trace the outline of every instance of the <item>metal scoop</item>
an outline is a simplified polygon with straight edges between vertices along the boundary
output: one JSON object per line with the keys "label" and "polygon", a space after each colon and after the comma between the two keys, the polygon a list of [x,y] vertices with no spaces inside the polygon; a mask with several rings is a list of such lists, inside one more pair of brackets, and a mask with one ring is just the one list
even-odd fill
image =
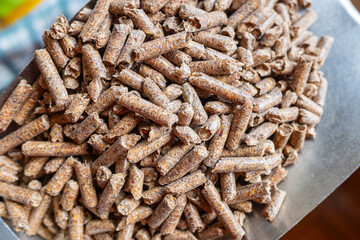
{"label": "metal scoop", "polygon": [[[265,220],[261,213],[260,207],[256,207],[252,213],[247,215],[245,222],[246,239],[278,239],[288,231],[330,194],[360,166],[360,57],[360,16],[356,9],[351,5],[350,0],[318,0],[313,2],[313,9],[318,13],[319,17],[312,30],[315,35],[329,35],[335,37],[335,43],[322,69],[329,83],[328,93],[323,118],[317,128],[317,135],[315,140],[307,141],[304,148],[301,152],[296,164],[287,168],[288,176],[278,187],[287,192],[287,196],[280,212],[275,220],[271,223]],[[15,233],[0,219],[0,239],[14,240],[19,239],[31,239],[22,233]],[[20,75],[32,83],[38,74],[36,64],[32,61]],[[0,105],[2,105],[19,81],[19,77],[0,95]]]}

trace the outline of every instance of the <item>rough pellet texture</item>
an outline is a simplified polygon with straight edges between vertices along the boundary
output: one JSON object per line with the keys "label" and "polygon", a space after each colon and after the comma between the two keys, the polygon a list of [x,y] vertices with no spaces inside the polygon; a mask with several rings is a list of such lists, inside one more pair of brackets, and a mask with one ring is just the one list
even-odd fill
{"label": "rough pellet texture", "polygon": [[317,37],[308,30],[318,17],[310,8],[311,0],[203,0],[100,0],[86,6],[70,22],[62,14],[43,35],[44,48],[36,51],[34,61],[40,73],[25,79],[18,78],[0,99],[0,192],[0,216],[10,219],[14,230],[48,239],[103,240],[117,239],[158,240],[212,239],[228,237],[241,240],[245,233],[242,227],[247,213],[252,213],[252,202],[256,202],[267,220],[274,221],[287,194],[277,187],[288,175],[287,166],[294,164],[306,140],[316,136],[316,128],[323,114],[328,84],[321,69],[335,40],[329,36]]}

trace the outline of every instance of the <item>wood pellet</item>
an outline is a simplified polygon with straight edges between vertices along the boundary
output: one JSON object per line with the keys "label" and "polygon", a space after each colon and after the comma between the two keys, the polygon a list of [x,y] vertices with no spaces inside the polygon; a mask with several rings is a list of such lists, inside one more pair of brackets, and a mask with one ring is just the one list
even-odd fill
{"label": "wood pellet", "polygon": [[318,17],[310,8],[312,1],[210,0],[191,1],[181,0],[125,0],[121,1],[97,0],[95,4],[85,6],[71,22],[62,15],[43,35],[44,48],[36,51],[34,56],[39,75],[34,79],[19,79],[0,108],[0,216],[10,219],[15,231],[24,231],[28,236],[38,235],[45,239],[116,239],[120,240],[141,239],[213,239],[227,235],[239,240],[246,234],[242,227],[247,214],[252,213],[252,202],[261,208],[265,219],[272,222],[281,212],[281,207],[287,196],[278,183],[286,179],[288,166],[296,163],[306,140],[315,137],[317,125],[323,116],[328,83],[320,69],[325,62],[334,40],[331,36],[316,37],[308,30]]}

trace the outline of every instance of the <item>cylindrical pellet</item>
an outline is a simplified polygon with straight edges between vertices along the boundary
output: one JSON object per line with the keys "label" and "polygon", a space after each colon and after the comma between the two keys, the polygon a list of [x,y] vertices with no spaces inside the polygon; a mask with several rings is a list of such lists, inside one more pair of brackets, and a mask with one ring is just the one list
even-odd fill
{"label": "cylindrical pellet", "polygon": [[190,62],[189,66],[192,72],[201,72],[210,75],[217,75],[232,74],[240,68],[240,63],[232,60],[222,59],[217,60],[200,61]]}
{"label": "cylindrical pellet", "polygon": [[191,77],[189,78],[189,82],[193,85],[210,92],[218,96],[226,99],[234,103],[239,103],[243,104],[247,101],[251,101],[251,96],[246,92],[235,88],[230,85],[218,81],[214,78],[202,73],[193,73]]}
{"label": "cylindrical pellet", "polygon": [[130,135],[125,135],[121,137],[109,148],[99,157],[93,162],[92,166],[92,170],[93,174],[95,174],[100,166],[104,166],[109,167],[113,164],[121,157],[125,156],[125,155],[129,149],[133,147],[140,139],[141,138],[139,135],[133,134],[128,134]]}
{"label": "cylindrical pellet", "polygon": [[138,49],[134,49],[134,53],[133,53],[135,62],[136,61],[141,61],[146,59],[155,57],[159,55],[163,54],[179,49],[183,48],[186,46],[188,38],[190,37],[186,32],[183,32],[171,35],[170,35],[163,38],[158,38],[154,40],[143,43]]}
{"label": "cylindrical pellet", "polygon": [[266,117],[270,122],[277,123],[281,124],[279,123],[291,122],[297,120],[299,115],[299,109],[296,107],[292,107],[288,108],[272,108],[267,112]]}
{"label": "cylindrical pellet", "polygon": [[127,183],[126,188],[125,190],[130,192],[133,196],[135,200],[139,200],[142,196],[144,179],[144,174],[142,170],[138,168],[134,165],[131,165],[129,171],[129,175]]}
{"label": "cylindrical pellet", "polygon": [[246,185],[242,186],[237,186],[237,194],[235,198],[231,201],[228,203],[233,203],[242,202],[262,197],[270,197],[270,186],[268,182],[262,181],[263,182],[259,182]]}
{"label": "cylindrical pellet", "polygon": [[98,202],[96,193],[92,178],[91,172],[90,165],[86,163],[83,164],[78,161],[74,161],[74,167],[78,182],[82,199],[85,206],[92,208],[96,206]]}
{"label": "cylindrical pellet", "polygon": [[60,198],[60,203],[64,210],[69,211],[72,209],[76,201],[79,191],[79,185],[76,181],[72,180],[69,180],[65,185],[64,189]]}
{"label": "cylindrical pellet", "polygon": [[189,103],[192,107],[194,111],[194,117],[193,115],[192,125],[196,125],[195,126],[204,124],[207,121],[208,117],[206,112],[200,100],[200,99],[195,90],[189,83],[185,83],[183,86],[183,97],[185,101]]}
{"label": "cylindrical pellet", "polygon": [[206,182],[206,178],[204,174],[200,171],[195,172],[187,175],[169,184],[165,187],[168,193],[179,194],[185,193],[202,185]]}
{"label": "cylindrical pellet", "polygon": [[0,196],[6,199],[32,206],[33,207],[38,207],[42,201],[42,197],[40,193],[36,191],[25,188],[8,183],[0,181]]}
{"label": "cylindrical pellet", "polygon": [[35,178],[40,172],[46,163],[49,159],[49,157],[34,157],[29,159],[31,160],[25,165],[24,170],[24,174],[25,176]]}
{"label": "cylindrical pellet", "polygon": [[313,63],[312,61],[309,61],[304,58],[300,58],[293,74],[294,77],[290,85],[291,89],[299,95],[303,93],[305,86],[308,80],[309,76]]}
{"label": "cylindrical pellet", "polygon": [[7,212],[10,218],[15,231],[26,231],[30,228],[27,214],[23,205],[17,203],[6,199],[5,201],[6,209],[7,207]]}
{"label": "cylindrical pellet", "polygon": [[96,4],[89,16],[82,31],[81,32],[79,37],[81,38],[82,42],[87,42],[91,40],[94,36],[101,26],[108,13],[111,1],[112,0],[101,0],[96,2]]}
{"label": "cylindrical pellet", "polygon": [[231,150],[234,150],[238,148],[248,126],[249,121],[251,116],[253,105],[249,102],[245,102],[243,106],[238,106],[235,111],[231,127],[228,138],[227,137],[226,147]]}
{"label": "cylindrical pellet", "polygon": [[286,196],[286,192],[278,189],[275,189],[272,195],[272,198],[270,202],[266,204],[263,210],[263,214],[268,221],[273,221],[276,217],[279,211]]}
{"label": "cylindrical pellet", "polygon": [[182,216],[184,209],[187,203],[187,199],[185,194],[181,194],[183,195],[179,195],[176,200],[177,204],[176,206],[170,214],[163,223],[160,231],[162,235],[173,234],[179,221],[181,216]]}
{"label": "cylindrical pellet", "polygon": [[30,95],[32,91],[32,87],[28,84],[26,80],[21,80],[17,86],[8,98],[0,110],[0,132],[2,132],[6,130],[21,108]]}
{"label": "cylindrical pellet", "polygon": [[84,223],[83,225],[84,217],[84,212],[83,207],[79,206],[75,206],[70,212],[69,221],[69,236],[71,240],[80,240],[84,239]]}
{"label": "cylindrical pellet", "polygon": [[220,195],[211,181],[206,182],[206,183],[202,192],[204,196],[218,216],[218,219],[226,229],[226,230],[230,232],[234,239],[240,239],[244,236],[245,232],[244,231],[240,225],[236,220],[228,205],[221,201],[221,199]]}
{"label": "cylindrical pellet", "polygon": [[44,79],[49,90],[56,105],[64,105],[68,97],[68,95],[67,91],[59,74],[50,55],[47,50],[43,49],[41,49],[36,51],[34,56],[38,67],[41,73],[44,77]]}
{"label": "cylindrical pellet", "polygon": [[226,14],[222,11],[214,11],[209,13],[201,15],[193,16],[189,17],[185,23],[184,26],[185,26],[185,30],[191,32],[195,32],[201,30],[206,29],[217,26],[221,26],[227,23],[228,19]]}
{"label": "cylindrical pellet", "polygon": [[78,144],[80,144],[86,140],[97,128],[99,128],[102,121],[99,117],[98,113],[92,113],[78,125],[76,127],[67,137],[68,137]]}
{"label": "cylindrical pellet", "polygon": [[133,223],[126,226],[126,227],[120,230],[118,234],[116,239],[119,240],[130,240],[132,239],[133,231],[134,233],[134,228],[135,224]]}
{"label": "cylindrical pellet", "polygon": [[278,126],[278,124],[272,123],[270,122],[266,122],[254,128],[250,131],[248,135],[245,136],[244,140],[247,145],[252,146],[256,145],[264,141],[272,135],[276,130]]}
{"label": "cylindrical pellet", "polygon": [[42,222],[46,212],[47,212],[49,207],[50,207],[51,201],[52,200],[50,196],[46,194],[43,194],[42,196],[42,200],[40,204],[37,208],[33,208],[33,209],[29,218],[29,223],[30,229],[25,233],[30,236],[36,235]]}
{"label": "cylindrical pellet", "polygon": [[193,233],[197,231],[201,231],[204,227],[204,225],[201,219],[198,211],[196,207],[192,202],[188,201],[188,202],[185,207],[184,211],[184,215],[187,223],[189,227],[189,230]]}
{"label": "cylindrical pellet", "polygon": [[153,80],[149,78],[145,78],[144,82],[143,83],[143,89],[142,89],[145,96],[153,103],[165,109],[167,108],[170,102],[170,100],[164,93],[160,88]]}
{"label": "cylindrical pellet", "polygon": [[282,99],[282,94],[279,88],[275,87],[271,92],[253,100],[253,111],[259,113],[261,113],[281,103]]}
{"label": "cylindrical pellet", "polygon": [[307,125],[304,124],[292,123],[293,131],[289,140],[289,143],[293,146],[296,151],[300,151],[303,148],[305,141],[307,129]]}
{"label": "cylindrical pellet", "polygon": [[286,145],[293,131],[293,127],[289,124],[287,123],[283,123],[285,124],[280,125],[278,129],[276,131],[273,138],[273,141],[276,149],[283,149]]}
{"label": "cylindrical pellet", "polygon": [[180,142],[179,142],[162,157],[159,160],[156,165],[156,169],[160,172],[161,175],[165,175],[170,169],[174,167],[179,160],[189,151],[190,151],[193,146],[194,145],[186,145]]}
{"label": "cylindrical pellet", "polygon": [[125,180],[125,175],[121,173],[117,173],[119,174],[113,174],[106,185],[106,186],[100,198],[97,206],[97,210],[102,220],[103,219],[107,219],[109,216],[110,210],[120,192],[121,189],[124,184]]}
{"label": "cylindrical pellet", "polygon": [[77,161],[73,157],[69,157],[63,164],[51,179],[45,187],[46,193],[52,196],[58,196],[61,191],[68,180],[72,177],[73,173],[73,169],[74,161]]}
{"label": "cylindrical pellet", "polygon": [[88,154],[87,149],[89,144],[85,143],[79,145],[74,143],[66,142],[57,142],[57,143],[38,141],[28,141],[22,145],[22,153],[26,156],[51,156],[64,157],[71,156],[84,155]]}
{"label": "cylindrical pellet", "polygon": [[46,29],[42,37],[46,49],[51,56],[51,57],[54,61],[55,65],[60,69],[64,69],[66,66],[69,60],[69,59],[64,52],[60,43],[58,40],[54,39],[50,36],[50,31]]}
{"label": "cylindrical pellet", "polygon": [[263,157],[229,157],[225,158],[221,158],[216,165],[212,171],[212,172],[217,173],[223,173],[240,172],[261,171],[266,171],[268,168],[267,163],[264,159]]}
{"label": "cylindrical pellet", "polygon": [[59,157],[57,158],[53,158],[48,161],[43,168],[46,174],[49,174],[57,172],[57,171],[61,166],[65,160],[65,158]]}
{"label": "cylindrical pellet", "polygon": [[208,156],[208,152],[205,147],[201,146],[196,146],[187,154],[172,168],[164,176],[160,177],[159,182],[162,185],[164,185],[174,181],[182,177],[190,171],[192,166],[199,164],[202,160]]}
{"label": "cylindrical pellet", "polygon": [[309,98],[303,95],[300,95],[296,102],[296,107],[297,105],[300,109],[301,108],[305,109],[311,112],[320,116],[323,114],[323,108],[319,105]]}
{"label": "cylindrical pellet", "polygon": [[178,117],[174,114],[171,113],[164,109],[153,104],[152,103],[134,95],[135,94],[127,93],[129,94],[124,94],[119,97],[118,98],[118,103],[132,111],[133,111],[161,125],[165,126],[170,127],[175,123],[178,121]]}
{"label": "cylindrical pellet", "polygon": [[83,54],[82,58],[84,62],[89,69],[92,78],[95,79],[100,78],[98,79],[104,78],[102,79],[106,78],[106,69],[103,63],[99,52],[90,44],[86,44],[82,46],[82,54]]}
{"label": "cylindrical pellet", "polygon": [[132,112],[131,112],[126,115],[113,127],[110,130],[104,137],[104,141],[111,143],[116,140],[120,137],[130,132],[139,124],[141,120],[141,116]]}
{"label": "cylindrical pellet", "polygon": [[148,205],[152,205],[159,202],[166,194],[165,188],[160,186],[159,186],[152,188],[144,192],[142,197],[144,201],[144,203]]}
{"label": "cylindrical pellet", "polygon": [[139,74],[144,77],[148,77],[154,81],[161,89],[164,89],[166,86],[166,80],[164,76],[159,72],[144,64],[141,64],[139,70]]}
{"label": "cylindrical pellet", "polygon": [[117,231],[123,228],[132,223],[136,223],[144,219],[145,219],[151,215],[153,211],[152,208],[144,205],[141,205],[138,207],[125,218],[127,219],[121,220],[116,229]]}
{"label": "cylindrical pellet", "polygon": [[129,35],[125,44],[117,60],[117,65],[123,64],[130,65],[130,66],[133,64],[134,60],[132,56],[133,50],[141,46],[145,39],[146,35],[143,31],[139,30],[132,30]]}
{"label": "cylindrical pellet", "polygon": [[85,233],[88,235],[94,235],[103,233],[110,232],[114,231],[115,229],[114,223],[110,220],[90,220],[86,225],[85,229]]}
{"label": "cylindrical pellet", "polygon": [[236,195],[236,180],[234,171],[229,173],[224,173],[220,175],[221,190],[222,196],[223,201],[227,202],[232,200]]}
{"label": "cylindrical pellet", "polygon": [[210,167],[215,165],[217,161],[220,157],[224,148],[226,141],[227,138],[230,130],[232,118],[232,115],[222,115],[221,118],[221,124],[220,128],[215,134],[213,138],[212,138],[208,147],[209,154],[207,158],[204,161],[205,165]]}
{"label": "cylindrical pellet", "polygon": [[176,198],[171,195],[166,195],[160,203],[153,212],[152,214],[149,218],[147,222],[150,227],[155,228],[159,227],[165,220],[170,214],[176,206],[177,202]]}

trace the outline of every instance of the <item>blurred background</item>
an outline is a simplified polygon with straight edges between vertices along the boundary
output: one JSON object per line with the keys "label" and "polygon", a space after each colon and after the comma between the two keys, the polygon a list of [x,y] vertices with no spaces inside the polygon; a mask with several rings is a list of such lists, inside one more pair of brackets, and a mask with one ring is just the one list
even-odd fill
{"label": "blurred background", "polygon": [[[0,92],[7,86],[32,58],[34,50],[43,47],[42,34],[55,20],[60,14],[64,14],[69,20],[88,0],[0,0]],[[358,170],[343,184],[322,203],[282,238],[282,240],[315,239],[319,240],[340,239],[360,239],[360,223],[358,219],[360,215],[360,170]],[[355,6],[360,10],[360,0],[352,0]],[[327,2],[325,0],[316,0],[321,1]]]}

